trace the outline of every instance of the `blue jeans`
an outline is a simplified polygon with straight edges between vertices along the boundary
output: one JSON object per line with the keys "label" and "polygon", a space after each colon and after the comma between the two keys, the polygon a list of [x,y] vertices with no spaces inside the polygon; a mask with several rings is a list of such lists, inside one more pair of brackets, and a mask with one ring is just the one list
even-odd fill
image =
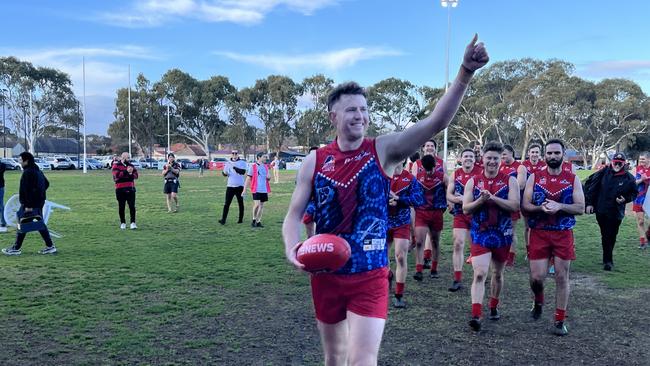
{"label": "blue jeans", "polygon": [[3,227],[7,225],[4,216],[4,192],[5,188],[1,186],[0,191],[0,226],[4,226]]}

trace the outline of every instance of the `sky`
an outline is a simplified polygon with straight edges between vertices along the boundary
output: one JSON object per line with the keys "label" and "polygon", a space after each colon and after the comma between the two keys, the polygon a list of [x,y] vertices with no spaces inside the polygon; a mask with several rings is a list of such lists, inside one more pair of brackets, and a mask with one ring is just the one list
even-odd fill
{"label": "sky", "polygon": [[487,47],[492,62],[530,57],[541,59],[561,59],[574,63],[577,75],[590,80],[618,77],[632,79],[640,85],[646,94],[650,94],[649,0],[608,1],[596,0],[460,0],[456,8],[443,8],[439,0],[115,0],[108,1],[66,0],[24,0],[2,2],[0,56],[14,56],[39,66],[55,67],[70,75],[78,98],[83,96],[82,57],[86,60],[86,112],[88,133],[106,134],[114,115],[116,89],[129,85],[128,69],[130,64],[132,84],[139,72],[155,83],[169,69],[178,68],[201,80],[224,74],[238,88],[254,85],[255,81],[273,74],[284,74],[298,81],[321,72],[338,82],[353,80],[367,86],[389,77],[406,78],[417,85],[444,86],[448,14],[451,18],[449,55],[451,78],[456,74],[465,46],[476,32]]}

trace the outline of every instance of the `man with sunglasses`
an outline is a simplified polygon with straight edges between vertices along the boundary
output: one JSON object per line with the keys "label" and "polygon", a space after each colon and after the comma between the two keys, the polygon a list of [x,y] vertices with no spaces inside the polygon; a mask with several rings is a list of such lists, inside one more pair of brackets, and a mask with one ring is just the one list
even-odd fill
{"label": "man with sunglasses", "polygon": [[613,267],[613,251],[620,226],[625,215],[625,205],[634,200],[637,194],[636,182],[634,176],[625,170],[626,158],[624,154],[620,152],[614,154],[611,165],[593,174],[585,183],[586,213],[590,214],[595,213],[601,234],[601,242],[603,250],[603,267],[605,271],[611,271]]}

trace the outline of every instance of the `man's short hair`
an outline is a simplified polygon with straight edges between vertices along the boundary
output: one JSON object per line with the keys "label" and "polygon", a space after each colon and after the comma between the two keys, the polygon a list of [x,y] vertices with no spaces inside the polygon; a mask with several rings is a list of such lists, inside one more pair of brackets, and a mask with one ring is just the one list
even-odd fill
{"label": "man's short hair", "polygon": [[492,151],[501,154],[504,150],[503,144],[499,142],[495,141],[491,141],[489,142],[483,146],[483,152],[486,153]]}
{"label": "man's short hair", "polygon": [[437,143],[434,139],[430,139],[426,142],[431,142],[433,143],[435,148],[437,149],[438,145],[437,147]]}
{"label": "man's short hair", "polygon": [[256,154],[256,158],[258,159],[265,155],[265,154],[266,153],[260,152]]}
{"label": "man's short hair", "polygon": [[468,152],[472,153],[476,158],[475,154],[476,155],[474,150],[470,148],[466,148],[464,149],[463,149],[460,155],[461,157],[464,153]]}
{"label": "man's short hair", "polygon": [[361,95],[367,98],[366,90],[357,83],[355,82],[346,82],[339,85],[332,90],[329,94],[327,103],[328,111],[331,111],[334,104],[339,101],[342,95]]}
{"label": "man's short hair", "polygon": [[34,156],[29,152],[26,151],[19,154],[19,155],[23,162],[25,162],[29,165],[31,165],[35,163]]}
{"label": "man's short hair", "polygon": [[641,152],[639,156],[644,156],[642,157],[650,158],[650,152],[646,151],[642,152]]}
{"label": "man's short hair", "polygon": [[316,150],[318,150],[319,147],[315,146],[311,146],[309,149],[309,152]]}
{"label": "man's short hair", "polygon": [[560,139],[557,139],[553,138],[555,139],[549,139],[544,146],[546,147],[552,144],[558,144],[562,147],[562,151],[564,152],[565,148],[564,142]]}
{"label": "man's short hair", "polygon": [[434,156],[430,155],[424,155],[421,159],[422,166],[424,167],[426,171],[431,171],[435,168],[436,164],[436,160]]}
{"label": "man's short hair", "polygon": [[419,152],[416,152],[410,156],[409,159],[412,162],[414,162],[420,159],[420,155]]}
{"label": "man's short hair", "polygon": [[512,146],[508,144],[504,144],[503,147],[503,149],[508,151],[512,153],[513,157],[515,156],[515,152],[513,147]]}
{"label": "man's short hair", "polygon": [[542,149],[542,146],[540,144],[536,143],[532,143],[528,148],[528,152],[529,151],[534,148],[538,148],[540,151],[541,153]]}
{"label": "man's short hair", "polygon": [[176,156],[172,153],[168,153],[167,156],[167,158],[172,157],[176,158],[174,157]]}

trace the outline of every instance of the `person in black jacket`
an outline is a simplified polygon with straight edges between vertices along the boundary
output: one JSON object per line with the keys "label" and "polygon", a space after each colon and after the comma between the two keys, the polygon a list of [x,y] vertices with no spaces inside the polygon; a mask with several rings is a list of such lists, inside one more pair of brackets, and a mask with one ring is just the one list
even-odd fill
{"label": "person in black jacket", "polygon": [[4,197],[5,183],[4,174],[6,169],[6,165],[0,161],[0,233],[7,232],[7,225],[4,218]]}
{"label": "person in black jacket", "polygon": [[613,251],[619,229],[625,214],[625,205],[636,198],[636,185],[634,177],[624,169],[626,162],[626,156],[621,152],[614,154],[611,165],[591,175],[585,183],[586,213],[590,214],[595,213],[598,224],[600,228],[603,253],[603,263],[605,271],[611,271],[613,267]]}
{"label": "person in black jacket", "polygon": [[[46,192],[50,183],[35,163],[33,155],[27,151],[20,154],[23,171],[20,182],[19,193],[20,208],[17,213],[18,220],[28,217],[37,216],[42,216],[43,208],[46,198]],[[43,254],[55,254],[57,250],[51,238],[47,227],[43,226],[39,231],[45,243],[46,247],[37,252]],[[6,255],[21,255],[21,248],[24,239],[27,234],[19,229],[17,233],[16,241],[14,245],[10,247],[2,249],[2,253]]]}

